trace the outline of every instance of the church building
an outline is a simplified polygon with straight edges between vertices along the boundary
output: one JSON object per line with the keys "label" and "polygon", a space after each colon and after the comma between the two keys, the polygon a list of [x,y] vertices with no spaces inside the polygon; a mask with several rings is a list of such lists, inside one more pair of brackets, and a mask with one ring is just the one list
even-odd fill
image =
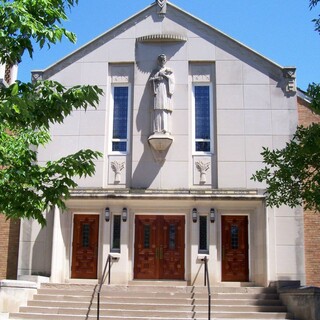
{"label": "church building", "polygon": [[51,127],[52,141],[38,152],[39,163],[59,158],[84,148],[102,152],[103,156],[96,161],[95,176],[76,179],[79,187],[72,191],[65,213],[55,209],[44,213],[48,224],[44,229],[35,221],[21,221],[18,269],[18,276],[36,275],[49,277],[51,282],[64,283],[100,278],[109,255],[112,257],[112,284],[125,284],[135,280],[183,280],[193,285],[203,284],[204,258],[208,259],[209,276],[212,286],[227,282],[251,283],[255,285],[268,286],[270,282],[280,280],[298,280],[305,284],[303,209],[299,208],[291,209],[285,206],[278,208],[267,207],[265,201],[265,185],[252,180],[252,175],[263,166],[261,153],[262,147],[281,148],[290,140],[298,125],[295,68],[281,66],[169,2],[157,0],[152,4],[46,69],[32,72],[33,80],[49,79],[58,81],[67,87],[79,84],[98,85],[104,92],[96,109],[90,108],[86,111],[75,111],[62,123]]}

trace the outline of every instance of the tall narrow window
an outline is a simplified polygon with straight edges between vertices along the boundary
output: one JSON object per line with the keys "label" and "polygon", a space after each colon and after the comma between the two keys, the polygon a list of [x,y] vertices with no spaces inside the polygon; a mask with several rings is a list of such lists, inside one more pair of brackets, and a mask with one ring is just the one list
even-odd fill
{"label": "tall narrow window", "polygon": [[208,252],[208,241],[207,222],[207,216],[199,216],[199,252],[206,253]]}
{"label": "tall narrow window", "polygon": [[112,152],[119,152],[124,153],[128,151],[128,124],[129,90],[129,86],[113,86],[113,118],[112,141]]}
{"label": "tall narrow window", "polygon": [[113,223],[112,242],[112,251],[115,252],[120,252],[120,245],[121,227],[121,216],[119,215],[114,215],[113,218]]}
{"label": "tall narrow window", "polygon": [[211,114],[211,94],[210,85],[194,85],[194,116],[195,126],[194,130],[195,134],[194,139],[195,146],[194,147],[195,152],[199,152],[210,153],[212,150],[212,137]]}

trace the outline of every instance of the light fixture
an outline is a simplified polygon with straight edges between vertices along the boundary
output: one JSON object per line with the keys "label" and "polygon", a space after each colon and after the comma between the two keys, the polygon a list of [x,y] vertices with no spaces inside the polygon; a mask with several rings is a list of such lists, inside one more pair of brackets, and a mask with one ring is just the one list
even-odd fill
{"label": "light fixture", "polygon": [[215,210],[216,209],[212,208],[210,210],[210,222],[213,223],[214,223],[216,218],[215,214]]}
{"label": "light fixture", "polygon": [[126,222],[127,220],[127,216],[128,212],[127,208],[123,208],[122,214],[122,218],[123,222]]}
{"label": "light fixture", "polygon": [[110,211],[109,207],[106,207],[105,210],[105,221],[108,222],[110,221]]}
{"label": "light fixture", "polygon": [[198,209],[194,208],[192,210],[192,220],[195,224],[197,222],[198,214],[197,210]]}

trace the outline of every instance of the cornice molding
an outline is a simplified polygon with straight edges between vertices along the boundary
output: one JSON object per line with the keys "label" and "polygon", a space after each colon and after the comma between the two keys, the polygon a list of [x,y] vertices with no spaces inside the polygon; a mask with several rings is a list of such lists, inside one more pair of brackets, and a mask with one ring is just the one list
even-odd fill
{"label": "cornice molding", "polygon": [[188,38],[182,35],[172,34],[151,34],[153,35],[148,35],[140,37],[139,37],[135,40],[138,42],[146,43],[155,42],[186,42]]}

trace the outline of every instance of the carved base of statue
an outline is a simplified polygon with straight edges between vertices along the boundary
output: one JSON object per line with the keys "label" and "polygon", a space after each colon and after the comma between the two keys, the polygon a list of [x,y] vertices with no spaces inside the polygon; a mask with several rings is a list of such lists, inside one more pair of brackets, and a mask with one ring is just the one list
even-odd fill
{"label": "carved base of statue", "polygon": [[155,159],[159,163],[164,161],[167,152],[169,148],[173,141],[173,137],[168,133],[155,133],[150,136],[149,135],[148,141],[151,147],[152,152]]}
{"label": "carved base of statue", "polygon": [[150,144],[153,148],[154,149],[158,151],[162,151],[167,150],[172,143],[173,142],[173,138],[169,133],[163,134],[165,133],[155,133],[148,138],[148,140]]}

